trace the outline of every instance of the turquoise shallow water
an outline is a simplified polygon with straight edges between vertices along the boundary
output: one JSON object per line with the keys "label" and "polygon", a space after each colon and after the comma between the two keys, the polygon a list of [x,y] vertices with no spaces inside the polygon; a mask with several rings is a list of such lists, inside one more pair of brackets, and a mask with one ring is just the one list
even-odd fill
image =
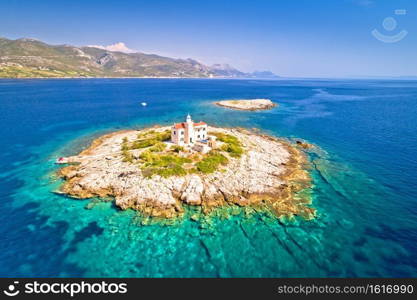
{"label": "turquoise shallow water", "polygon": [[[250,80],[79,79],[73,80],[0,80],[0,137],[2,148],[0,155],[0,276],[30,276],[177,277],[300,277],[417,276],[417,188],[416,179],[417,123],[417,81],[289,80],[270,81]],[[244,210],[228,218],[214,218],[196,222],[187,219],[173,224],[140,225],[145,221],[132,211],[120,211],[110,202],[99,202],[90,209],[85,209],[90,200],[75,200],[52,193],[60,183],[52,174],[58,168],[53,163],[57,156],[75,154],[97,136],[116,129],[139,128],[182,120],[186,113],[191,113],[194,119],[220,126],[237,126],[260,129],[271,135],[302,138],[319,146],[319,150],[309,154],[313,167],[313,205],[318,209],[318,219],[311,221],[298,220],[285,224],[260,214],[245,215]],[[267,97],[280,103],[280,107],[264,112],[249,112],[233,111],[213,106],[211,102],[218,99]],[[149,102],[147,107],[139,106],[142,101]]]}

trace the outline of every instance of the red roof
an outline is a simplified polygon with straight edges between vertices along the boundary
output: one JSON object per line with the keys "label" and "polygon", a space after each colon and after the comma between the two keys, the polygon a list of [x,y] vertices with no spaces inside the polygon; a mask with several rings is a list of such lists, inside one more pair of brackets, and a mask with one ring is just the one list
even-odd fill
{"label": "red roof", "polygon": [[174,128],[176,129],[180,129],[183,128],[184,129],[185,127],[185,123],[184,122],[182,123],[178,123],[174,124]]}
{"label": "red roof", "polygon": [[[184,122],[180,123],[178,123],[174,124],[174,128],[177,129],[185,129],[186,125],[186,123]],[[206,125],[206,123],[201,121],[197,123],[194,123],[194,126],[201,126]]]}

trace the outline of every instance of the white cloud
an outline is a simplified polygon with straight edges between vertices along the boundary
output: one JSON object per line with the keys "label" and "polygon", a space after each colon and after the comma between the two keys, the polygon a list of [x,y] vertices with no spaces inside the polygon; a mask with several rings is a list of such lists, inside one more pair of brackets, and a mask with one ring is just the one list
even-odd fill
{"label": "white cloud", "polygon": [[106,46],[96,45],[90,45],[87,47],[93,47],[110,51],[116,51],[126,53],[133,53],[138,52],[138,51],[128,48],[123,42],[119,42],[114,44]]}

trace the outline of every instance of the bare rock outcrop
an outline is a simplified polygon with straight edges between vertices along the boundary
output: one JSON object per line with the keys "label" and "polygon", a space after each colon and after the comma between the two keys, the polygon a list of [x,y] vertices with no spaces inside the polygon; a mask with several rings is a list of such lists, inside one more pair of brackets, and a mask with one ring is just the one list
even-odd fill
{"label": "bare rock outcrop", "polygon": [[247,99],[243,100],[226,100],[215,102],[216,105],[232,109],[239,110],[255,111],[260,110],[267,110],[277,106],[277,104],[268,99]]}

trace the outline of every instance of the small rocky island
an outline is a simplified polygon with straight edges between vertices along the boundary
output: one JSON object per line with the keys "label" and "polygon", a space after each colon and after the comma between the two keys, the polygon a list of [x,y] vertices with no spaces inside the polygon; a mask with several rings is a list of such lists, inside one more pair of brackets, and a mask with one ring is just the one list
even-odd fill
{"label": "small rocky island", "polygon": [[58,158],[58,163],[69,164],[58,171],[60,177],[64,179],[60,192],[76,198],[111,197],[121,209],[135,209],[148,216],[167,218],[179,217],[183,215],[185,205],[201,206],[203,213],[207,214],[219,207],[235,205],[264,209],[278,217],[291,218],[295,216],[311,219],[315,217],[315,209],[310,207],[311,199],[303,192],[311,186],[311,178],[306,169],[307,161],[305,155],[295,146],[286,141],[236,128],[222,128],[212,127],[203,122],[194,123],[188,115],[185,122],[175,124],[171,127],[157,127],[140,130],[133,130],[114,132],[94,140],[90,147],[75,156]]}
{"label": "small rocky island", "polygon": [[268,99],[251,99],[247,100],[227,100],[215,102],[216,105],[232,109],[241,110],[253,111],[262,110],[267,110],[277,106],[277,104]]}

